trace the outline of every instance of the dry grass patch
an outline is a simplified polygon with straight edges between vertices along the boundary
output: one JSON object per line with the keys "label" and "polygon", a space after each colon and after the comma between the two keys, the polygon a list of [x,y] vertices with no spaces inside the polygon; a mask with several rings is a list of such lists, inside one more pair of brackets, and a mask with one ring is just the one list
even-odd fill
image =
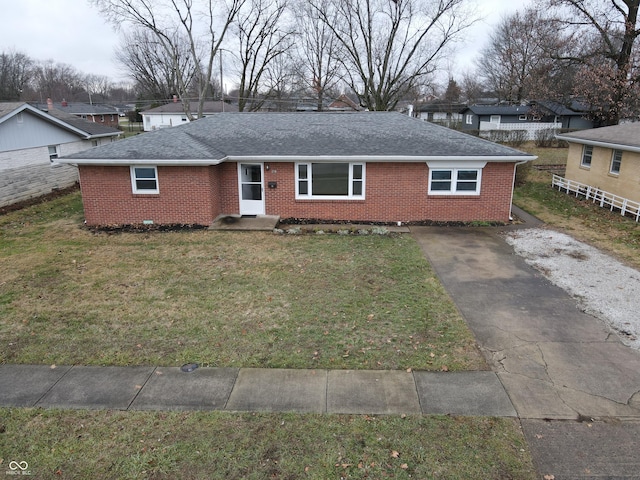
{"label": "dry grass patch", "polygon": [[408,236],[281,236],[264,233],[198,231],[96,234],[81,228],[81,206],[78,193],[48,203],[0,217],[0,336],[2,340],[1,363],[129,365],[178,365],[191,361],[210,366],[305,368],[331,368],[464,370],[486,368],[472,336],[415,242]]}

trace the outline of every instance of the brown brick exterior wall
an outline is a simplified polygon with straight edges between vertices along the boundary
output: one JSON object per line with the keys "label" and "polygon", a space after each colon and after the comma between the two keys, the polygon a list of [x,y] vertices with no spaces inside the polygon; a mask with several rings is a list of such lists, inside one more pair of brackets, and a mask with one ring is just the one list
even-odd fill
{"label": "brown brick exterior wall", "polygon": [[[310,218],[314,219],[393,222],[400,221],[404,222],[428,220],[437,221],[496,221],[505,222],[509,220],[514,167],[514,163],[488,163],[482,171],[481,195],[477,196],[428,196],[428,168],[426,163],[367,163],[366,168],[366,200],[327,201],[319,200],[295,200],[295,172],[293,163],[271,163],[269,172],[265,170],[265,184],[266,214],[279,215],[283,218]],[[266,188],[269,181],[277,181],[277,189]]]}
{"label": "brown brick exterior wall", "polygon": [[[266,213],[287,218],[389,222],[434,221],[509,221],[514,163],[488,163],[483,170],[480,196],[428,196],[428,166],[424,163],[370,163],[366,165],[366,200],[295,200],[295,163],[266,163],[264,173]],[[219,213],[239,213],[237,163],[225,163],[211,167],[158,167],[159,195],[140,195],[132,193],[129,167],[79,166],[80,179],[87,225],[107,225],[140,224],[146,219],[158,224],[210,224]],[[277,182],[277,189],[268,188],[268,182]]]}
{"label": "brown brick exterior wall", "polygon": [[146,220],[151,220],[156,224],[192,224],[209,225],[216,214],[214,210],[212,177],[214,176],[209,167],[158,167],[159,195],[133,194],[129,166],[112,166],[108,167],[79,165],[80,182],[84,205],[85,219],[88,225],[116,225],[141,224]]}

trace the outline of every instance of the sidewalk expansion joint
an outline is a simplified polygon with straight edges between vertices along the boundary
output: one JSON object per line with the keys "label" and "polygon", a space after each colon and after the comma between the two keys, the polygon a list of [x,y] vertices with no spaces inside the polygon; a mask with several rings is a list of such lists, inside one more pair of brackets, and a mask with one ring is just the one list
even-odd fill
{"label": "sidewalk expansion joint", "polygon": [[[33,405],[33,407],[37,406],[46,396],[50,391],[54,389],[57,384],[76,366],[73,365],[68,367],[64,373],[51,386],[43,393]],[[59,368],[54,365],[50,366],[51,369],[57,368]]]}
{"label": "sidewalk expansion joint", "polygon": [[136,393],[132,399],[127,406],[125,410],[128,411],[131,407],[140,394],[151,378],[157,370],[158,366],[154,366],[153,370],[150,373],[147,378],[142,385],[138,388]]}
{"label": "sidewalk expansion joint", "polygon": [[237,383],[238,377],[242,368],[237,368],[236,371],[231,388],[229,390],[224,402],[224,404],[221,409],[223,411],[227,410],[228,403],[232,393],[233,392],[235,388]]}

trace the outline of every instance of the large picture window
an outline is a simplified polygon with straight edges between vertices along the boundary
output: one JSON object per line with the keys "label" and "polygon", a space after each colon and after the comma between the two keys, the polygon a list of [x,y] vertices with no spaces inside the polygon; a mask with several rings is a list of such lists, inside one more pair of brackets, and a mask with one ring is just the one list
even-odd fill
{"label": "large picture window", "polygon": [[365,192],[365,165],[361,163],[297,163],[296,168],[296,198],[348,199],[363,199]]}
{"label": "large picture window", "polygon": [[133,193],[142,194],[155,194],[159,193],[157,169],[155,166],[131,166],[131,177]]}
{"label": "large picture window", "polygon": [[428,193],[431,195],[479,195],[481,187],[481,178],[482,168],[451,168],[437,167],[429,169],[429,178]]}

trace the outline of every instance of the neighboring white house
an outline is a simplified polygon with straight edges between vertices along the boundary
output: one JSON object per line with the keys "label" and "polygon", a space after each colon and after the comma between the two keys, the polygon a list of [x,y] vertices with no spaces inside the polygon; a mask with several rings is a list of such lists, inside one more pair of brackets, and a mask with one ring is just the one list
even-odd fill
{"label": "neighboring white house", "polygon": [[[158,107],[140,112],[143,118],[143,127],[144,131],[149,131],[181,125],[189,122],[188,118],[181,102],[174,101]],[[220,101],[206,101],[203,107],[203,117],[222,112],[238,112],[237,106]],[[195,106],[194,102],[191,106]]]}
{"label": "neighboring white house", "polygon": [[70,165],[64,165],[57,162],[58,157],[75,153],[110,142],[117,138],[121,132],[116,129],[87,121],[54,109],[45,112],[25,102],[0,103],[0,207],[49,193],[53,190],[69,187],[78,181],[77,168]]}

